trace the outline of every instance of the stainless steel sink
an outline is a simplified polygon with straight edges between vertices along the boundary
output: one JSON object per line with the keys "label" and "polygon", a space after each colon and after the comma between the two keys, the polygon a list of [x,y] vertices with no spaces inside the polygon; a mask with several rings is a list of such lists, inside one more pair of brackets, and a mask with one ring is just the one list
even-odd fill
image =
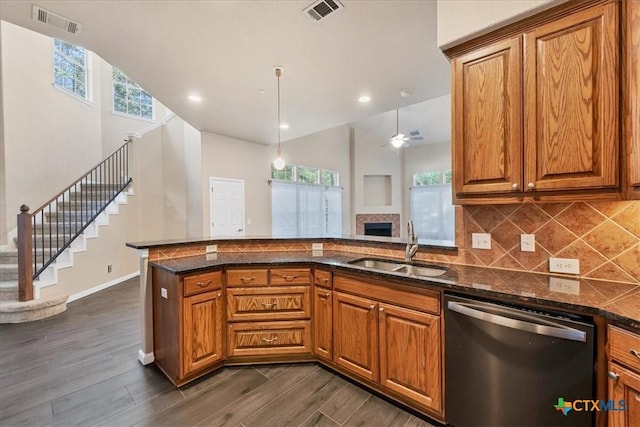
{"label": "stainless steel sink", "polygon": [[419,277],[436,277],[445,274],[448,270],[448,268],[443,266],[427,265],[418,265],[389,260],[384,260],[372,258],[364,258],[356,260],[350,262],[350,264],[372,269],[377,270],[394,272]]}

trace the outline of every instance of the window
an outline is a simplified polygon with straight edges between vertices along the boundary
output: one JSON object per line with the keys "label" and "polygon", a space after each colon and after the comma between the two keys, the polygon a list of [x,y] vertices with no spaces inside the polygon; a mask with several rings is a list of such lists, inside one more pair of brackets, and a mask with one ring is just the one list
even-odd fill
{"label": "window", "polygon": [[284,169],[279,171],[272,167],[272,176],[273,180],[271,184],[272,206],[272,236],[277,237],[309,237],[340,236],[342,232],[342,190],[338,185],[338,172],[303,166],[286,165]]}
{"label": "window", "polygon": [[454,210],[452,202],[451,169],[443,172],[439,171],[414,174],[414,185],[411,189],[411,217],[414,223],[415,231],[418,238],[424,240],[432,240],[445,241],[453,243],[455,230],[454,225]]}
{"label": "window", "polygon": [[272,213],[272,237],[313,237],[340,236],[342,232],[342,188],[334,187],[278,181],[272,181],[271,185]]}
{"label": "window", "polygon": [[61,40],[54,39],[54,83],[57,87],[86,100],[89,98],[88,93],[88,87],[87,52],[83,47],[76,46]]}
{"label": "window", "polygon": [[121,71],[113,66],[113,107],[114,111],[138,118],[153,120],[153,99],[150,94],[143,90],[138,84],[131,80]]}

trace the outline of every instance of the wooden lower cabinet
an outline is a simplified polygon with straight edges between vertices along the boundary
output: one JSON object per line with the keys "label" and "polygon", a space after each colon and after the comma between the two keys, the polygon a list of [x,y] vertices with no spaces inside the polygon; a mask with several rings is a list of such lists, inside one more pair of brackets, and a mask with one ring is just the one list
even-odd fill
{"label": "wooden lower cabinet", "polygon": [[208,292],[185,298],[183,302],[183,329],[184,345],[183,358],[184,374],[188,375],[223,360],[223,322],[222,293],[221,289],[212,292]]}
{"label": "wooden lower cabinet", "polygon": [[229,323],[227,328],[228,348],[229,357],[238,356],[262,356],[302,354],[311,353],[311,344],[312,340],[311,329],[311,321],[285,321],[263,322]]}
{"label": "wooden lower cabinet", "polygon": [[442,406],[440,323],[440,317],[388,304],[381,303],[379,307],[380,383],[385,387],[395,392],[434,410],[440,411]]}
{"label": "wooden lower cabinet", "polygon": [[220,270],[202,274],[181,276],[161,269],[152,268],[152,288],[154,335],[154,355],[156,364],[174,384],[179,386],[204,374],[217,365],[221,364],[225,357],[224,340],[224,319],[222,278]]}
{"label": "wooden lower cabinet", "polygon": [[372,300],[340,292],[334,292],[333,309],[334,362],[359,376],[375,381],[379,379],[378,358],[378,326],[377,303]]}
{"label": "wooden lower cabinet", "polygon": [[640,426],[640,373],[636,373],[615,363],[609,363],[609,400],[614,402],[616,408],[622,409],[620,405],[624,402],[624,410],[608,410],[608,422],[609,427],[629,427]]}
{"label": "wooden lower cabinet", "polygon": [[333,352],[333,332],[332,291],[324,288],[314,288],[313,317],[314,343],[314,352],[317,356],[328,360],[332,360]]}

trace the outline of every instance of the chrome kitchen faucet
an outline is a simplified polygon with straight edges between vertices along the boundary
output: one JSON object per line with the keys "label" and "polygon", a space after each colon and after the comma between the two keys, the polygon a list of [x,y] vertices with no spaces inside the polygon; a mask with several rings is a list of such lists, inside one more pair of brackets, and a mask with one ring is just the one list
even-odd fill
{"label": "chrome kitchen faucet", "polygon": [[418,247],[417,238],[414,231],[414,226],[412,220],[409,220],[408,225],[408,230],[407,245],[405,251],[405,262],[411,262],[413,257],[417,251]]}

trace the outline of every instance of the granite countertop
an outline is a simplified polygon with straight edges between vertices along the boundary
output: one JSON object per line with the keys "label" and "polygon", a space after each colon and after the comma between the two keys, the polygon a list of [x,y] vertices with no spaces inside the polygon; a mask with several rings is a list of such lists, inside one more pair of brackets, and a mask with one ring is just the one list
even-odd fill
{"label": "granite countertop", "polygon": [[489,268],[455,265],[449,265],[449,271],[442,276],[425,278],[412,277],[401,273],[385,272],[349,264],[349,262],[365,257],[361,254],[327,251],[317,252],[305,251],[298,252],[220,253],[154,261],[150,261],[150,265],[177,274],[190,274],[214,268],[231,267],[269,267],[296,264],[310,264],[331,267],[338,271],[367,273],[373,277],[400,280],[404,283],[415,286],[432,286],[480,297],[525,304],[541,305],[551,309],[567,309],[591,315],[596,314],[602,315],[619,324],[625,325],[640,331],[640,287],[632,284],[561,277],[543,274],[502,270]]}

